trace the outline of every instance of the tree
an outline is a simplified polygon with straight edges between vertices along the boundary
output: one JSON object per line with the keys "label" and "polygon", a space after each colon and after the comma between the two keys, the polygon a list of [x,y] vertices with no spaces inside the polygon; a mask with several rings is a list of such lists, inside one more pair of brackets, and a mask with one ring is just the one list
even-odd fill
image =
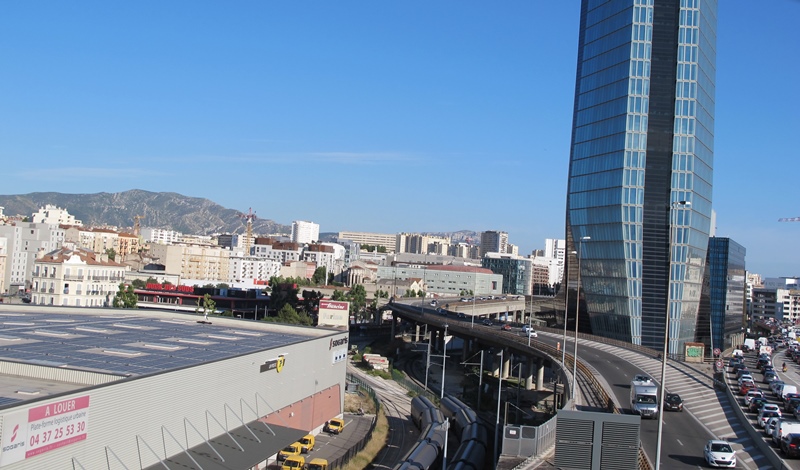
{"label": "tree", "polygon": [[197,306],[195,309],[195,313],[200,314],[206,316],[209,314],[214,314],[216,310],[216,303],[212,299],[210,294],[206,294],[201,298],[197,298]]}
{"label": "tree", "polygon": [[312,283],[317,286],[325,284],[327,278],[327,274],[326,276],[327,271],[326,267],[320,265],[315,271],[312,277]]}
{"label": "tree", "polygon": [[137,303],[138,299],[136,294],[132,285],[126,285],[123,283],[119,283],[119,289],[114,298],[112,304],[116,308],[137,308]]}
{"label": "tree", "polygon": [[350,302],[350,314],[355,316],[360,319],[362,318],[366,304],[366,291],[363,285],[357,283],[347,294],[348,299]]}
{"label": "tree", "polygon": [[146,283],[144,280],[138,279],[134,279],[131,283],[131,285],[135,288],[142,289],[146,287]]}
{"label": "tree", "polygon": [[335,301],[346,301],[348,300],[346,295],[343,290],[339,290],[338,289],[333,292],[331,299]]}
{"label": "tree", "polygon": [[222,282],[224,283],[218,283],[216,286],[216,288],[221,289],[229,289],[230,286],[226,283]]}
{"label": "tree", "polygon": [[116,252],[113,248],[109,248],[105,250],[105,254],[107,255],[109,260],[114,261],[117,253]]}

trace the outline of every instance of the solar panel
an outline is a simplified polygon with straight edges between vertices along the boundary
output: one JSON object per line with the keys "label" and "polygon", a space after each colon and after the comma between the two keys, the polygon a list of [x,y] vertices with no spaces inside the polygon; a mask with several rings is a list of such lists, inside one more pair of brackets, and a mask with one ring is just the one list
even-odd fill
{"label": "solar panel", "polygon": [[109,372],[122,375],[142,375],[214,361],[301,341],[310,338],[301,331],[290,333],[241,328],[197,323],[194,318],[176,318],[171,313],[165,318],[153,313],[142,315],[129,314],[105,315],[74,313],[65,314],[51,313],[45,310],[15,314],[0,314],[0,358],[41,365]]}

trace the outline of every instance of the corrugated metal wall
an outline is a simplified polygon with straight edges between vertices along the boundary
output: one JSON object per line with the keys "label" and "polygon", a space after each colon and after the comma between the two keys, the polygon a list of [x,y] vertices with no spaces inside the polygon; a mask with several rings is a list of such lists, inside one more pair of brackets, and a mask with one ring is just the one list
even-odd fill
{"label": "corrugated metal wall", "polygon": [[[162,425],[182,441],[187,435],[189,448],[201,442],[194,430],[184,431],[184,418],[202,432],[209,428],[212,437],[223,432],[213,419],[206,420],[207,411],[231,429],[241,425],[240,418],[247,422],[257,418],[251,408],[263,416],[337,384],[343,393],[345,386],[345,362],[333,363],[331,352],[332,338],[346,337],[346,333],[338,333],[302,343],[140,379],[130,379],[44,401],[36,401],[35,406],[72,397],[90,395],[87,439],[4,467],[3,470],[42,469],[72,469],[73,456],[86,469],[98,470],[107,469],[105,446],[109,447],[129,469],[140,468],[140,456],[137,450],[137,434],[163,458],[165,442],[168,457],[181,451],[168,435],[162,440]],[[268,360],[276,358],[280,354],[285,354],[285,364],[281,371],[271,370],[260,373],[260,366]],[[144,445],[140,445],[142,468],[159,461]],[[5,411],[3,416],[32,407],[30,404]],[[111,469],[123,468],[111,457]]]}

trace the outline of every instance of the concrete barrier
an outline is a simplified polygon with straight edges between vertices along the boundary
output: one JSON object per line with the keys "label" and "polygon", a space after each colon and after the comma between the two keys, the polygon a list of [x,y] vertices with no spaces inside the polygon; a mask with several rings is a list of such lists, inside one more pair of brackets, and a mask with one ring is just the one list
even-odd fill
{"label": "concrete barrier", "polygon": [[764,435],[755,428],[747,417],[730,387],[726,385],[725,389],[727,397],[738,419],[742,422],[745,429],[748,434],[754,442],[755,446],[761,451],[768,460],[774,469],[779,470],[789,469],[780,457],[768,443],[764,441]]}

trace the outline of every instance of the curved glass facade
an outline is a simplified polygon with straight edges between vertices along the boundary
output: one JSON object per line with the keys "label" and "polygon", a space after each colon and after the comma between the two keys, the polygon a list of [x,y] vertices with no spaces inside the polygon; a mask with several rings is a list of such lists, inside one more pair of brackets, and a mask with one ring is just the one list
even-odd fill
{"label": "curved glass facade", "polygon": [[659,348],[663,345],[666,311],[670,311],[670,353],[681,353],[683,343],[694,339],[710,223],[713,150],[716,0],[583,0],[582,5],[567,207],[568,252],[580,253],[581,290],[594,334]]}

